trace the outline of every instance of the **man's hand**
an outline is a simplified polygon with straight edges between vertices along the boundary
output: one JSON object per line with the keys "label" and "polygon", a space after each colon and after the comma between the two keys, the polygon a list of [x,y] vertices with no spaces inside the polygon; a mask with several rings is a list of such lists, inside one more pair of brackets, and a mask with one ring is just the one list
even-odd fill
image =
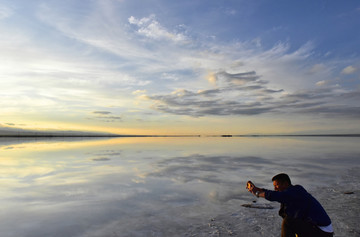
{"label": "man's hand", "polygon": [[250,181],[248,181],[247,184],[246,189],[247,187],[247,190],[253,194],[258,197],[265,197],[265,191],[264,193],[263,189],[257,187]]}

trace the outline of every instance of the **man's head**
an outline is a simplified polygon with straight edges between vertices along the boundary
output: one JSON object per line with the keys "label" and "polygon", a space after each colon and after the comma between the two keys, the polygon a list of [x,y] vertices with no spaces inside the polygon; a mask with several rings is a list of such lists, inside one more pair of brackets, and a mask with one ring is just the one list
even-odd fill
{"label": "man's head", "polygon": [[273,177],[272,179],[275,191],[283,191],[289,187],[290,185],[291,187],[291,181],[288,175],[284,173],[282,173]]}

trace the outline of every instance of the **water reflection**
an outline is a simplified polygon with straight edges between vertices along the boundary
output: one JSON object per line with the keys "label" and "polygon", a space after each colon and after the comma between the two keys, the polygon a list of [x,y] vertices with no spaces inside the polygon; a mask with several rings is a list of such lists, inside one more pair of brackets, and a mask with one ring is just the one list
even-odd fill
{"label": "water reflection", "polygon": [[335,182],[343,172],[351,167],[360,166],[359,138],[326,138],[144,138],[86,139],[14,140],[0,140],[0,186],[2,210],[0,216],[1,236],[171,236],[181,236],[195,223],[201,223],[210,216],[229,210],[239,209],[243,202],[251,201],[251,197],[244,189],[245,182],[249,179],[256,180],[261,186],[271,188],[270,177],[279,172],[288,172],[296,183],[301,183],[309,189]]}

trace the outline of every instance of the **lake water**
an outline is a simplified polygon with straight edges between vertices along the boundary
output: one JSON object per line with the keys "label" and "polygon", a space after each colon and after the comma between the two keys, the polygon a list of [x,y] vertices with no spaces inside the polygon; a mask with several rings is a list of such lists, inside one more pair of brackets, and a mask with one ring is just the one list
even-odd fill
{"label": "lake water", "polygon": [[[277,215],[279,203],[270,203],[275,209],[248,209],[240,205],[256,201],[260,205],[270,202],[258,200],[245,190],[246,180],[251,180],[260,187],[272,189],[271,179],[276,173],[287,172],[294,183],[302,185],[323,203],[333,221],[337,236],[360,236],[360,231],[357,222],[347,220],[353,215],[358,217],[359,204],[359,176],[357,171],[360,166],[360,137],[234,137],[230,138],[208,137],[192,138],[124,138],[102,139],[50,139],[46,140],[26,139],[0,139],[0,189],[1,195],[0,228],[2,237],[34,237],[59,236],[63,237],[146,236],[279,236],[281,219]],[[344,191],[354,191],[353,195],[344,195]],[[344,210],[346,205],[356,205],[351,209]]]}

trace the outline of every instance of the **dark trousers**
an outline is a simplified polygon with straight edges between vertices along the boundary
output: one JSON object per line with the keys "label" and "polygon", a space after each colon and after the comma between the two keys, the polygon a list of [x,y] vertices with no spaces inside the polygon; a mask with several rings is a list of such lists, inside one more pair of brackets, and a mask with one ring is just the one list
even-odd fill
{"label": "dark trousers", "polygon": [[286,217],[283,219],[282,226],[281,237],[293,237],[297,236],[295,235],[296,233],[298,237],[332,237],[333,233],[324,232],[316,226],[308,222],[304,221],[300,219],[297,219]]}

